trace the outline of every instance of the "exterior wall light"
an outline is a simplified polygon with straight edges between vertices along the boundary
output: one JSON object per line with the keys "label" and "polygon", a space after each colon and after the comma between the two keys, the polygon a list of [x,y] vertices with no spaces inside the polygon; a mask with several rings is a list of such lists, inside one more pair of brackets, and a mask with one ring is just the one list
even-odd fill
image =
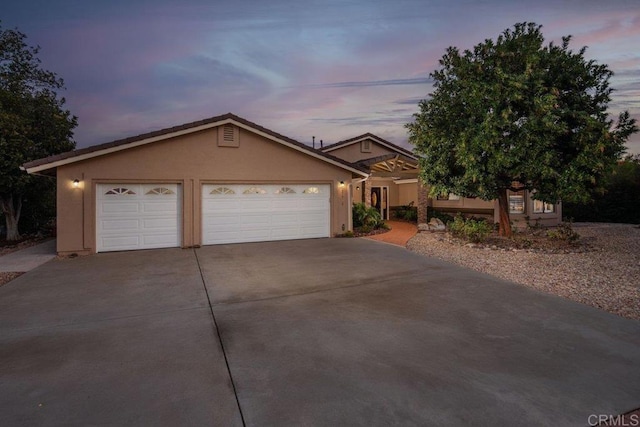
{"label": "exterior wall light", "polygon": [[78,179],[74,179],[73,182],[73,188],[79,188],[80,184],[79,180]]}
{"label": "exterior wall light", "polygon": [[340,187],[344,187],[345,185],[344,181],[340,181],[340,184],[339,182]]}

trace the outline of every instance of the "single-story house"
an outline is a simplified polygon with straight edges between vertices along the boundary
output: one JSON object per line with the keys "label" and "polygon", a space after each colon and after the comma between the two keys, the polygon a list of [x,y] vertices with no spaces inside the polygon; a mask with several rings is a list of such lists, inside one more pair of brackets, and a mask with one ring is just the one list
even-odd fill
{"label": "single-story house", "polygon": [[330,237],[351,229],[351,206],[350,181],[369,177],[364,168],[313,148],[229,113],[221,116],[77,150],[26,163],[23,167],[28,173],[47,174],[57,177],[57,250],[60,255],[171,247],[196,247],[201,245],[306,238]]}
{"label": "single-story house", "polygon": [[[454,194],[446,194],[433,198],[428,196],[428,188],[418,183],[419,167],[418,157],[414,153],[370,133],[322,147],[321,151],[342,159],[362,168],[368,172],[368,178],[355,178],[352,182],[353,202],[363,202],[367,205],[378,208],[383,219],[390,219],[391,211],[396,207],[413,203],[418,209],[418,222],[427,222],[427,207],[445,213],[452,214],[461,213],[465,215],[490,218],[495,222],[499,222],[499,213],[497,200],[487,201],[475,198],[460,197]],[[525,226],[527,219],[532,225],[538,223],[544,226],[557,225],[562,219],[561,203],[552,204],[532,199],[528,191],[523,190],[518,192],[509,192],[510,216],[516,227]]]}
{"label": "single-story house", "polygon": [[[433,199],[418,181],[419,167],[418,157],[410,151],[369,133],[316,149],[229,113],[224,115],[69,152],[26,163],[23,167],[28,173],[55,176],[57,180],[57,250],[60,255],[172,247],[185,248],[216,244],[331,237],[352,229],[351,205],[360,201],[379,209],[384,219],[390,219],[392,207],[414,203],[418,208],[418,222],[426,222],[426,207],[448,211],[497,217],[497,203],[446,195]],[[513,218],[516,222],[527,215],[533,223],[537,218],[545,225],[555,225],[561,218],[560,206],[533,201],[525,192],[509,194]]]}

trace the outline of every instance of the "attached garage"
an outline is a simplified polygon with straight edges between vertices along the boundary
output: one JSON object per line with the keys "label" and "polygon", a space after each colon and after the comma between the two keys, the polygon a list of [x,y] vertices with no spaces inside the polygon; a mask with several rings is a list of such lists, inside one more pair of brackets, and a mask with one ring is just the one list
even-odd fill
{"label": "attached garage", "polygon": [[231,114],[220,116],[86,148],[27,163],[23,167],[27,172],[55,176],[57,180],[57,250],[60,255],[176,247],[186,248],[215,244],[330,237],[351,229],[351,193],[347,183],[368,177],[367,171],[360,167]]}
{"label": "attached garage", "polygon": [[250,184],[238,185],[216,184],[205,184],[202,188],[203,245],[216,244],[330,237],[330,185],[324,184]]}
{"label": "attached garage", "polygon": [[96,198],[97,252],[176,247],[180,246],[180,232],[181,224],[180,217],[181,207],[180,186],[176,184],[161,183],[140,185],[127,183],[117,183],[113,184],[98,184],[96,188]]}

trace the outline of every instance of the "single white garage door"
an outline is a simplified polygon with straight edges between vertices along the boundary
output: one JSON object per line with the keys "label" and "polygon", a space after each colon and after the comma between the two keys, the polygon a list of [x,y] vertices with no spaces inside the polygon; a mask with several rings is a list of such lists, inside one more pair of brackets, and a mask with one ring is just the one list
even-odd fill
{"label": "single white garage door", "polygon": [[97,189],[96,205],[97,215],[97,252],[174,247],[180,246],[181,215],[180,202],[180,184],[98,184]]}
{"label": "single white garage door", "polygon": [[203,186],[202,202],[203,244],[216,244],[330,237],[330,185],[309,185],[293,185],[289,184],[275,185],[264,185],[256,184],[244,185],[208,184]]}

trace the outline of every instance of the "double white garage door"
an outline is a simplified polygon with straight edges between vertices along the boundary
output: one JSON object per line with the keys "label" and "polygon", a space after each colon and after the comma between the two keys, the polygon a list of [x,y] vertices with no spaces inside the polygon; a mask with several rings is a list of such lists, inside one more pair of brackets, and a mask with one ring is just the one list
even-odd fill
{"label": "double white garage door", "polygon": [[[258,184],[244,185],[208,184],[202,186],[202,244],[215,244],[330,237],[330,185],[262,185]],[[181,187],[177,184],[102,184],[97,186],[97,252],[173,247],[180,246],[182,225],[181,214]]]}

